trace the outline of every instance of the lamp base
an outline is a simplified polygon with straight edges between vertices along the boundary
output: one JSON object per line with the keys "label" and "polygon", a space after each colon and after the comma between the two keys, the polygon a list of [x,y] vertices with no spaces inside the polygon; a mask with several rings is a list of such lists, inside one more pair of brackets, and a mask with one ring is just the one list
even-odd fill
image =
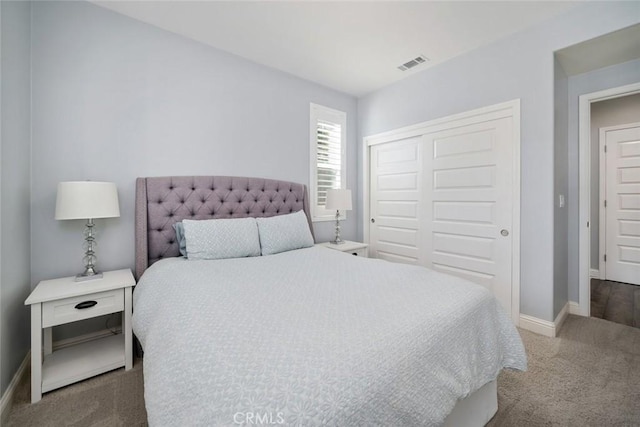
{"label": "lamp base", "polygon": [[95,265],[97,258],[94,251],[95,239],[94,232],[93,230],[95,226],[93,219],[88,219],[84,230],[86,250],[83,260],[85,263],[85,269],[83,273],[78,274],[75,278],[75,282],[89,281],[103,278],[103,274],[95,270]]}
{"label": "lamp base", "polygon": [[96,273],[88,275],[84,273],[79,274],[75,276],[75,281],[77,282],[81,282],[95,280],[104,278],[103,277],[103,272],[98,272],[100,273]]}
{"label": "lamp base", "polygon": [[340,234],[341,229],[340,226],[340,221],[339,210],[336,210],[335,221],[335,235],[334,240],[330,241],[330,244],[338,245],[346,243],[341,239]]}

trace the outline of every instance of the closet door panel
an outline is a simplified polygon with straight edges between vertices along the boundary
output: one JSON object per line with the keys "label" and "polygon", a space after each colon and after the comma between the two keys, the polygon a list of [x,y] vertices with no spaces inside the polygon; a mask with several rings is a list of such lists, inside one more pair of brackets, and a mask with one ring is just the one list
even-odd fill
{"label": "closet door panel", "polygon": [[460,276],[480,284],[491,290],[506,309],[510,311],[511,303],[511,211],[512,165],[511,118],[499,118],[425,134],[423,145],[424,210],[421,216],[426,219],[423,226],[424,234],[425,265],[439,271]]}
{"label": "closet door panel", "polygon": [[416,137],[372,146],[370,151],[371,167],[370,196],[370,237],[369,256],[396,262],[419,264],[424,260],[420,253],[421,236],[419,214],[421,209],[420,202],[422,187],[422,138]]}

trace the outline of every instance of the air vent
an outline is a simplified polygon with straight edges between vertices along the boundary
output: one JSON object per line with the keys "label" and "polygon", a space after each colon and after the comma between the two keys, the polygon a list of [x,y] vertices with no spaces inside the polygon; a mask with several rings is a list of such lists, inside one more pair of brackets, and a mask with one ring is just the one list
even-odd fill
{"label": "air vent", "polygon": [[408,70],[428,61],[429,61],[429,59],[423,55],[421,55],[397,67],[399,70],[404,71]]}

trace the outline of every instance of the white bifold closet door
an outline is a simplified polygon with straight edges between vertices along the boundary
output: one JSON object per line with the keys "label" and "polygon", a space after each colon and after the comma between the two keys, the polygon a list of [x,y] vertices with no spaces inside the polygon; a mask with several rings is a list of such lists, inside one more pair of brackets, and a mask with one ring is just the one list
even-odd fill
{"label": "white bifold closet door", "polygon": [[512,274],[513,140],[512,117],[501,117],[495,114],[488,114],[483,118],[449,123],[413,138],[373,145],[370,152],[370,210],[369,239],[371,256],[394,261],[423,265],[438,271],[463,277],[490,289],[507,312],[511,313]]}

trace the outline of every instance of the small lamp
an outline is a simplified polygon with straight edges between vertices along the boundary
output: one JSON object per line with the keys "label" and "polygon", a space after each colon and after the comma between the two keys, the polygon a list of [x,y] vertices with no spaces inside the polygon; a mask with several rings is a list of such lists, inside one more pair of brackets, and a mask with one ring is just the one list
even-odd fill
{"label": "small lamp", "polygon": [[95,238],[93,229],[95,225],[93,220],[97,218],[111,218],[120,216],[117,189],[115,183],[105,182],[82,181],[78,182],[62,182],[58,183],[55,217],[56,220],[66,220],[83,219],[87,220],[84,233],[86,242],[86,251],[83,260],[85,264],[85,271],[76,276],[76,281],[81,281],[101,278],[103,274],[94,269],[97,258],[94,251]]}
{"label": "small lamp", "polygon": [[335,239],[329,243],[333,244],[341,244],[345,243],[340,237],[340,210],[352,210],[352,201],[351,190],[345,189],[329,189],[327,191],[325,208],[329,210],[336,210],[336,214],[335,219],[336,223],[335,228]]}

